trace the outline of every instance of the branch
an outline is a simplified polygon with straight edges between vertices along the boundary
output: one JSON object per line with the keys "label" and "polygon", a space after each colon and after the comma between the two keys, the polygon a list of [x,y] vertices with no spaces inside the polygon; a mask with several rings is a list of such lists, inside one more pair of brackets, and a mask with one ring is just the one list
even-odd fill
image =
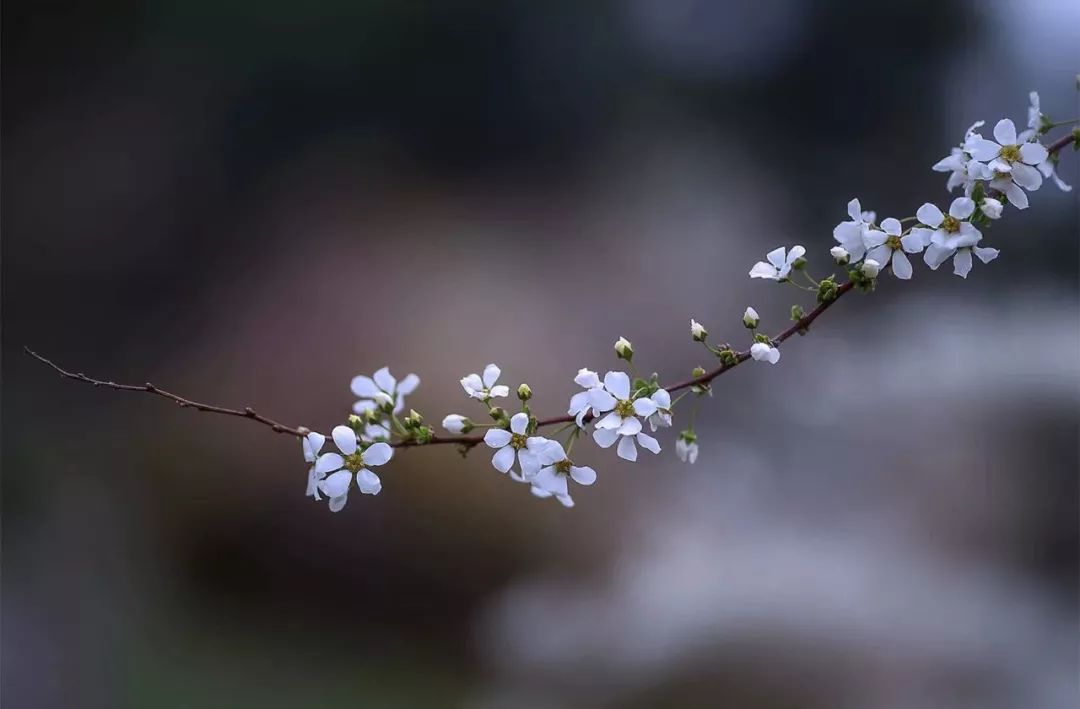
{"label": "branch", "polygon": [[[172,401],[182,408],[191,408],[201,412],[227,415],[248,419],[264,425],[278,433],[286,433],[299,438],[305,437],[310,431],[304,427],[291,427],[259,414],[252,408],[237,409],[194,401],[161,389],[150,383],[139,385],[123,384],[91,378],[85,374],[68,371],[28,347],[24,347],[24,351],[33,358],[50,367],[64,378],[83,382],[98,387],[102,386],[116,390],[141,392],[155,395]],[[781,344],[798,332],[807,330],[812,323],[838,300],[854,288],[855,282],[848,281],[837,288],[834,298],[820,304],[785,330],[771,339],[774,344]],[[707,386],[715,379],[750,358],[750,351],[735,352],[735,360],[697,377],[664,388],[673,393],[696,386]],[[390,443],[391,447],[402,448],[441,444],[455,444],[469,449],[483,441],[483,435],[458,435],[454,436],[432,436],[423,443],[411,438]],[[1080,140],[1074,132],[1069,132],[1045,147],[1048,153],[1054,155],[1067,146]],[[569,414],[537,421],[537,427],[545,427],[573,422],[575,418]],[[591,416],[585,416],[585,422],[591,421]]]}
{"label": "branch", "polygon": [[71,372],[61,367],[28,347],[24,346],[24,351],[33,358],[50,367],[66,379],[71,379],[89,384],[95,387],[103,386],[114,390],[142,392],[159,396],[172,401],[182,408],[190,408],[203,412],[235,416],[252,420],[270,427],[273,432],[290,434],[302,438],[309,432],[303,428],[292,428],[259,414],[253,408],[236,409],[194,401],[161,389],[150,383],[140,385],[122,384],[117,382],[94,379],[80,372]]}

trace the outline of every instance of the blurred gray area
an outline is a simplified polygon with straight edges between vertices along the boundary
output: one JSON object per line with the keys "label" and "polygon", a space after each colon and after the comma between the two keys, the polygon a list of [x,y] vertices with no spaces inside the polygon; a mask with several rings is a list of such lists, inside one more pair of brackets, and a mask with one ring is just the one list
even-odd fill
{"label": "blurred gray area", "polygon": [[[574,450],[600,474],[572,511],[537,500],[490,468],[485,451],[414,450],[391,461],[379,497],[353,496],[339,515],[303,497],[306,471],[296,441],[242,421],[193,414],[156,400],[64,382],[20,353],[25,343],[88,375],[142,382],[325,430],[349,413],[349,378],[386,365],[424,380],[410,402],[431,421],[467,408],[456,379],[496,360],[509,385],[528,380],[539,412],[562,414],[578,367],[614,368],[609,345],[620,334],[634,341],[640,366],[678,380],[704,359],[686,335],[690,316],[704,322],[716,340],[742,343],[741,311],[753,304],[771,332],[782,328],[798,293],[748,280],[748,267],[777,244],[803,243],[824,272],[833,229],[853,195],[882,216],[906,216],[927,198],[945,204],[944,177],[929,170],[975,119],[1026,118],[1026,91],[1036,88],[1054,119],[1077,116],[1080,9],[1074,2],[768,2],[424,3],[5,2],[3,7],[3,704],[15,707],[848,707],[864,709],[1077,706],[1078,411],[1078,199],[1047,185],[988,234],[1002,257],[963,280],[919,267],[910,284],[886,278],[872,297],[847,297],[772,367],[752,363],[721,379],[697,418],[703,454],[693,468],[677,463],[669,430],[663,456],[629,464],[587,445]],[[1075,155],[1064,154],[1061,175],[1080,184]]]}

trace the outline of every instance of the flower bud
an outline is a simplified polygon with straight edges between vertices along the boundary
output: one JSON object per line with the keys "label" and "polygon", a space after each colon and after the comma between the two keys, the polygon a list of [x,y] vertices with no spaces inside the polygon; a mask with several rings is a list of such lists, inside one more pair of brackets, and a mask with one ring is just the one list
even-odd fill
{"label": "flower bud", "polygon": [[834,279],[831,276],[823,279],[819,284],[817,299],[818,303],[824,303],[832,301],[837,298],[838,287]]}
{"label": "flower bud", "polygon": [[393,398],[387,393],[380,391],[375,394],[373,398],[378,408],[388,412],[392,411],[395,403]]}
{"label": "flower bud", "polygon": [[403,425],[408,429],[414,429],[420,427],[423,422],[423,417],[414,409],[410,409],[409,414],[403,419]]}
{"label": "flower bud", "polygon": [[509,418],[505,409],[498,407],[493,407],[489,409],[489,416],[497,423],[508,423]]}
{"label": "flower bud", "polygon": [[631,361],[634,353],[634,351],[631,343],[623,337],[620,337],[615,343],[614,348],[618,358],[623,359],[627,361]]}
{"label": "flower bud", "polygon": [[691,375],[693,378],[697,378],[701,377],[705,375],[706,371],[703,367],[698,366],[692,370]]}
{"label": "flower bud", "polygon": [[808,260],[804,257],[798,257],[792,264],[792,270],[801,270],[805,269]]}
{"label": "flower bud", "polygon": [[704,342],[708,335],[707,329],[695,320],[691,318],[690,323],[690,332],[693,340],[699,342]]}
{"label": "flower bud", "polygon": [[860,266],[861,273],[868,278],[872,279],[877,277],[880,271],[881,266],[878,262],[872,259],[868,259]]}
{"label": "flower bud", "polygon": [[744,313],[742,320],[745,327],[749,329],[753,329],[757,327],[759,322],[759,317],[757,312],[751,307],[747,307]]}
{"label": "flower bud", "polygon": [[1001,217],[1003,210],[1003,206],[1001,202],[996,199],[990,198],[986,198],[982,200],[980,207],[984,215],[991,219],[998,219]]}
{"label": "flower bud", "polygon": [[727,347],[717,352],[717,356],[722,364],[726,366],[734,366],[738,364],[738,358],[735,352],[729,347]]}
{"label": "flower bud", "polygon": [[840,246],[836,246],[829,250],[831,254],[837,264],[842,265],[847,265],[850,261],[850,255],[847,250]]}
{"label": "flower bud", "polygon": [[442,422],[443,428],[450,433],[456,435],[467,433],[473,428],[472,422],[466,417],[456,414],[450,414],[445,417]]}
{"label": "flower bud", "polygon": [[357,432],[363,432],[365,425],[365,419],[355,414],[350,414],[347,420],[348,427]]}
{"label": "flower bud", "polygon": [[801,320],[805,315],[805,311],[800,305],[796,304],[791,307],[791,321],[797,322]]}
{"label": "flower bud", "polygon": [[517,393],[518,398],[522,401],[527,401],[532,398],[532,393],[531,389],[527,383],[523,383],[518,386]]}

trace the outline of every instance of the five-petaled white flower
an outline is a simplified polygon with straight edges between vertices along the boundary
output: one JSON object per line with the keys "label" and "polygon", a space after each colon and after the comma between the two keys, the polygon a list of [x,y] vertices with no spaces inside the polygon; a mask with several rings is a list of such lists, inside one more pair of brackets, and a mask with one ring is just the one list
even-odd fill
{"label": "five-petaled white flower", "polygon": [[950,172],[945,188],[950,192],[958,186],[962,186],[966,196],[970,196],[976,181],[990,179],[992,173],[986,165],[970,158],[965,147],[972,138],[977,135],[976,130],[984,125],[985,121],[977,121],[968,128],[961,146],[952,148],[950,155],[936,163],[931,169],[938,172]]}
{"label": "five-petaled white flower", "polygon": [[543,450],[539,453],[541,460],[541,467],[531,482],[533,486],[559,498],[568,496],[568,477],[581,485],[592,485],[596,479],[596,473],[591,467],[574,465],[572,461],[568,458],[562,445],[558,441],[546,440]]}
{"label": "five-petaled white flower", "polygon": [[[950,206],[948,215],[943,214],[938,207],[930,203],[924,203],[917,211],[917,217],[921,223],[933,229],[930,235],[930,245],[935,245],[940,248],[952,249],[975,245],[982,237],[982,233],[967,220],[975,211],[975,202],[967,197],[955,198]],[[925,238],[925,232],[919,232],[921,238]]]}
{"label": "five-petaled white flower", "polygon": [[[507,473],[518,460],[524,478],[531,478],[538,471],[539,463],[534,452],[527,449],[530,439],[528,435],[529,415],[524,413],[518,413],[510,418],[510,430],[502,429],[489,429],[484,436],[484,442],[496,451],[492,458],[492,464],[500,473]],[[534,450],[539,442],[543,440],[538,437],[532,437],[540,440],[534,442]]]}
{"label": "five-petaled white flower", "polygon": [[881,230],[870,230],[866,236],[866,243],[869,250],[865,258],[876,261],[882,268],[891,262],[893,274],[900,279],[911,279],[913,271],[911,264],[905,253],[920,253],[929,244],[925,230],[917,231],[913,230],[904,236],[901,221],[894,218],[887,218],[881,222]]}
{"label": "five-petaled white flower", "polygon": [[386,442],[375,443],[361,450],[355,432],[347,426],[339,425],[332,430],[332,437],[341,454],[330,452],[318,456],[315,465],[316,472],[329,476],[319,482],[319,489],[330,498],[329,509],[334,512],[340,511],[345,506],[350,485],[354,475],[358,486],[363,494],[378,494],[381,489],[381,481],[377,475],[367,468],[383,465],[392,458],[393,450]]}
{"label": "five-petaled white flower", "polygon": [[316,432],[310,432],[302,440],[302,450],[305,461],[310,464],[307,483],[306,496],[312,497],[317,501],[321,500],[318,493],[318,484],[325,477],[325,473],[317,473],[315,463],[325,441],[325,436]]}
{"label": "five-petaled white flower", "polygon": [[632,399],[630,379],[625,372],[610,371],[605,374],[602,388],[590,390],[593,410],[598,413],[607,413],[596,424],[592,439],[602,448],[608,448],[618,440],[617,454],[627,461],[637,461],[637,451],[635,442],[655,454],[659,453],[661,449],[656,439],[642,432],[642,425],[637,416],[649,416],[657,412],[658,404],[650,398]]}
{"label": "five-petaled white flower", "polygon": [[749,273],[751,278],[764,278],[778,281],[787,278],[795,262],[804,256],[805,248],[800,245],[792,246],[789,251],[782,246],[766,254],[767,262],[757,262]]}
{"label": "five-petaled white flower", "polygon": [[505,385],[495,385],[502,372],[496,364],[488,364],[484,370],[482,376],[474,373],[462,378],[460,382],[465,392],[469,397],[480,400],[486,400],[492,398],[509,396],[509,388]]}
{"label": "five-petaled white flower", "polygon": [[[584,419],[592,406],[592,390],[603,388],[597,373],[582,367],[574,378],[574,382],[586,390],[576,393],[571,397],[568,414],[574,416],[578,427],[584,427]],[[598,415],[598,411],[593,411],[592,416]]]}
{"label": "five-petaled white flower", "polygon": [[756,342],[751,346],[750,351],[752,358],[757,361],[763,361],[772,364],[776,364],[780,358],[780,350],[766,343],[760,342]]}
{"label": "five-petaled white flower", "polygon": [[847,206],[850,221],[840,223],[835,227],[833,232],[834,238],[848,253],[851,261],[856,262],[862,259],[866,250],[864,239],[866,233],[873,225],[876,219],[876,214],[871,211],[863,211],[859,200],[855,198],[850,201]]}
{"label": "five-petaled white flower", "polygon": [[399,382],[391,375],[388,367],[381,367],[371,378],[360,374],[351,380],[351,391],[360,398],[353,406],[354,412],[358,414],[374,410],[386,405],[393,404],[393,413],[398,413],[404,409],[404,397],[414,392],[421,381],[416,374],[409,374]]}
{"label": "five-petaled white flower", "polygon": [[976,133],[965,145],[975,160],[986,162],[995,175],[991,185],[1002,191],[1020,208],[1024,208],[1028,205],[1026,195],[1017,197],[1022,190],[1008,186],[1010,182],[1029,191],[1035,191],[1041,186],[1043,178],[1039,170],[1035,167],[1047,160],[1049,154],[1046,148],[1037,142],[1024,142],[1019,140],[1014,123],[1009,119],[1003,119],[994,126],[994,136],[997,142],[986,139]]}

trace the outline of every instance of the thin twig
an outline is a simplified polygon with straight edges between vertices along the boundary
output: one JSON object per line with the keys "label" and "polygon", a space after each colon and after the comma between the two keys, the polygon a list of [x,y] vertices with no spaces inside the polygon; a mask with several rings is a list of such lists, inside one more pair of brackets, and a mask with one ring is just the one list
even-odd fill
{"label": "thin twig", "polygon": [[[98,387],[102,386],[116,390],[143,392],[159,396],[175,402],[182,408],[191,408],[198,411],[235,416],[252,420],[267,426],[277,433],[287,433],[300,438],[308,435],[309,429],[302,427],[290,427],[259,414],[253,408],[236,409],[197,402],[163,390],[150,383],[134,385],[94,379],[82,373],[70,372],[24,345],[24,351],[35,359],[52,368],[64,378],[77,380]],[[774,344],[781,344],[798,332],[806,330],[820,315],[854,287],[854,282],[849,281],[839,286],[833,299],[821,303],[785,330],[771,339]],[[664,388],[673,393],[696,386],[707,386],[715,379],[750,358],[750,351],[735,352],[735,360],[729,364],[724,364],[700,376]],[[401,448],[441,444],[455,444],[468,449],[484,441],[482,435],[459,435],[455,436],[433,436],[423,445],[414,439],[408,439],[392,442],[391,446]],[[1070,131],[1046,147],[1051,156],[1077,140]],[[569,414],[538,421],[537,426],[542,427],[572,422],[575,418]],[[585,416],[585,422],[591,421],[592,416]]]}

